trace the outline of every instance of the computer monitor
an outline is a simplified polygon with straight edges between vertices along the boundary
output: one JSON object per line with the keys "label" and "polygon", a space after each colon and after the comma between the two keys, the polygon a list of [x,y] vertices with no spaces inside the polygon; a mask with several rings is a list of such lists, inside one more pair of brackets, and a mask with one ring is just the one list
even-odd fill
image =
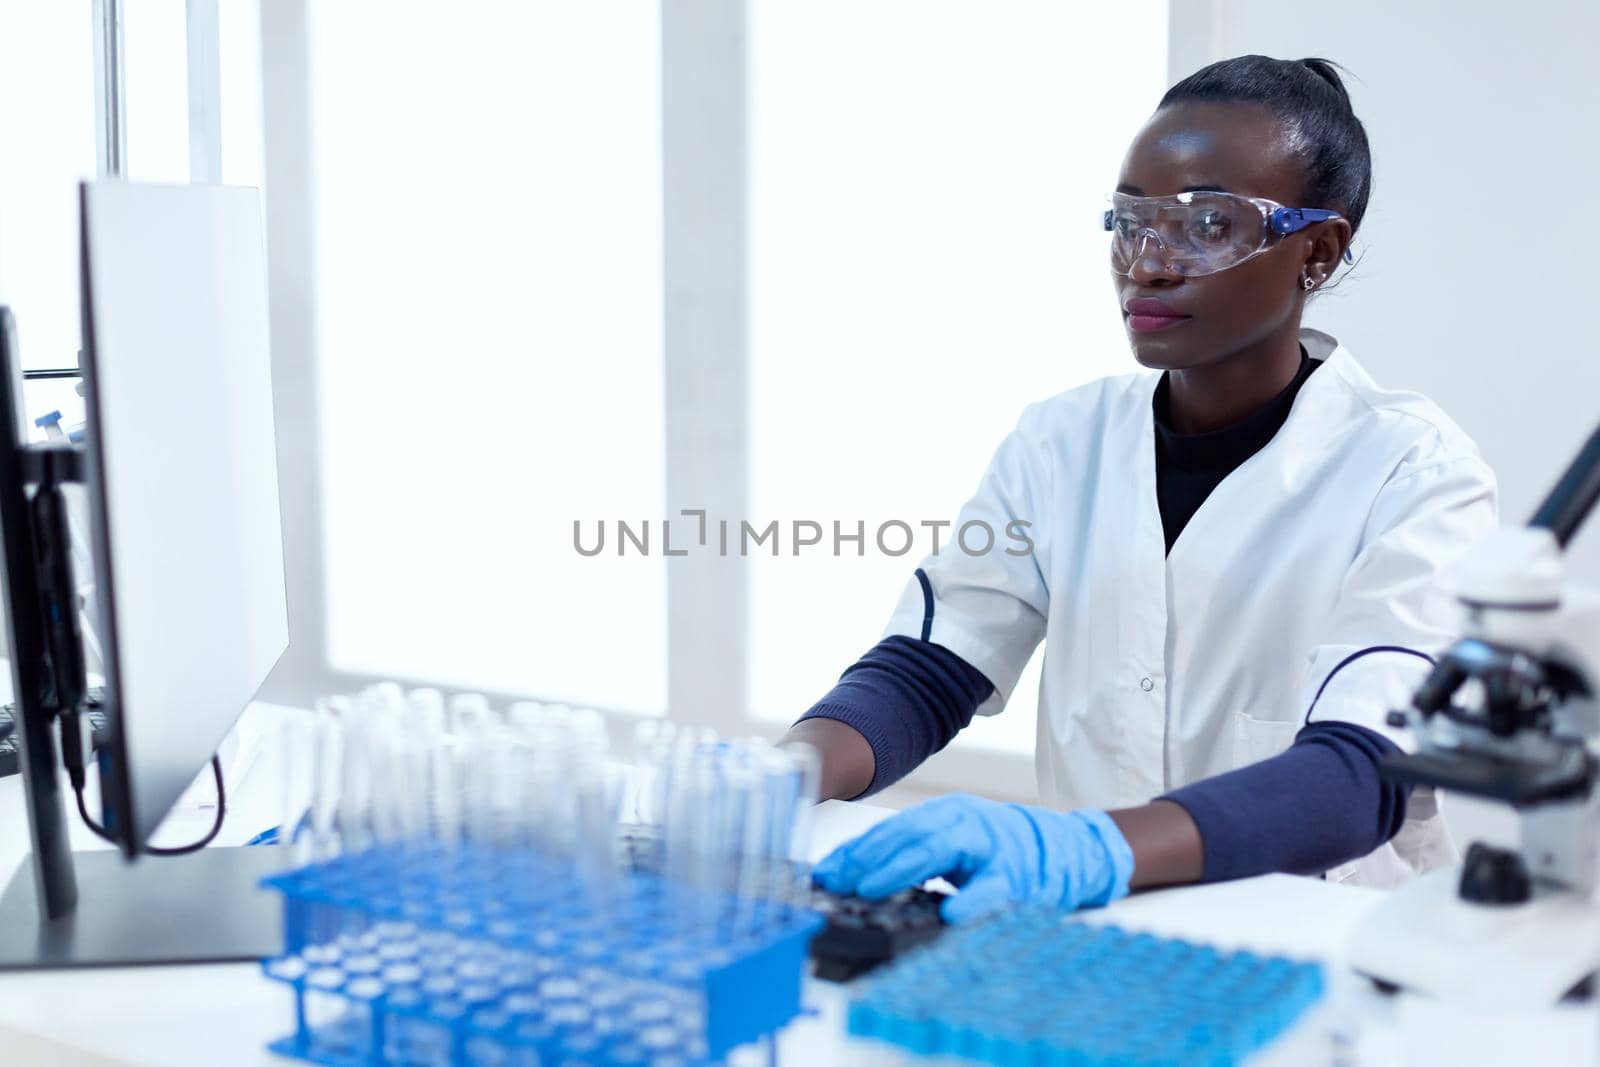
{"label": "computer monitor", "polygon": [[[273,418],[262,205],[255,189],[97,181],[81,186],[86,438],[81,450],[22,445],[14,425],[0,449],[0,515],[5,541],[18,721],[33,847],[32,870],[20,870],[0,902],[0,967],[248,958],[269,952],[277,935],[270,900],[254,883],[278,861],[274,849],[208,849],[180,858],[142,856],[156,827],[216,750],[288,644]],[[107,741],[99,756],[103,825],[121,852],[67,852],[54,739],[55,692],[75,689],[51,674],[62,635],[51,631],[50,574],[38,561],[56,556],[37,504],[53,479],[82,481],[86,489],[105,673]],[[16,359],[14,334],[0,328],[0,389],[9,390]],[[0,396],[7,419],[14,397]]]}
{"label": "computer monitor", "polygon": [[108,823],[131,854],[139,848],[212,755],[287,646],[287,623],[272,400],[262,208],[255,189],[97,182],[82,189],[87,240],[85,378],[89,423],[86,454],[93,549],[106,631],[102,641],[108,690],[113,696],[111,739],[115,774],[103,785]]}

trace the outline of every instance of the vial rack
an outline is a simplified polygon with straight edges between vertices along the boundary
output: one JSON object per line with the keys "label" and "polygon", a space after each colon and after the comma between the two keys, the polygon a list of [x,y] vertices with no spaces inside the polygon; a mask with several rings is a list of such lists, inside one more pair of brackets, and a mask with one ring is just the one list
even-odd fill
{"label": "vial rack", "polygon": [[778,899],[715,895],[645,872],[620,873],[605,886],[579,876],[571,860],[483,845],[385,845],[310,865],[264,880],[284,899],[284,953],[263,963],[265,974],[293,990],[295,1030],[269,1047],[277,1053],[330,1067],[438,1064],[478,1067],[572,1063],[600,1065],[716,1063],[735,1047],[773,1034],[800,1012],[801,977],[809,941],[824,921],[816,914]]}
{"label": "vial rack", "polygon": [[1316,964],[1217,948],[1071,920],[1055,910],[1022,908],[970,926],[951,928],[943,937],[864,979],[847,1012],[850,1034],[884,1041],[920,1055],[945,1056],[1008,1067],[1234,1067],[1284,1033],[1324,994],[1324,974]]}

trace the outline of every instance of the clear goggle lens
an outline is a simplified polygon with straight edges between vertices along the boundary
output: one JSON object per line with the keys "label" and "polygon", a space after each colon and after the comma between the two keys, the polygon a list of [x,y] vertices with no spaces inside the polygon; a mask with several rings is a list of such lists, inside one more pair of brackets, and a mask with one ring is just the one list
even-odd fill
{"label": "clear goggle lens", "polygon": [[[1115,273],[1129,275],[1135,262],[1147,255],[1158,256],[1165,267],[1186,276],[1206,275],[1235,266],[1269,249],[1277,237],[1298,232],[1309,226],[1343,217],[1331,209],[1287,207],[1275,201],[1220,192],[1187,192],[1165,197],[1138,197],[1120,193],[1111,194],[1112,208],[1104,213],[1104,226],[1112,235],[1111,261]],[[1345,247],[1342,258],[1348,263],[1355,262],[1350,247]]]}
{"label": "clear goggle lens", "polygon": [[1271,237],[1269,210],[1252,199],[1225,193],[1195,192],[1163,197],[1136,197],[1119,193],[1111,195],[1112,208],[1105,213],[1106,227],[1112,233],[1111,262],[1114,272],[1127,275],[1142,256],[1152,255],[1185,276],[1205,275],[1236,266],[1266,248]]}

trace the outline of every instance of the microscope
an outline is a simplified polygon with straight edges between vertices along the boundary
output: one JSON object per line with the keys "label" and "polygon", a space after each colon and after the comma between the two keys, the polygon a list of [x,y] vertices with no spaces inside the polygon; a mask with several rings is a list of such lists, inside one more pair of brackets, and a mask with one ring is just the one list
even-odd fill
{"label": "microscope", "polygon": [[1572,588],[1565,580],[1562,554],[1600,495],[1600,434],[1597,428],[1526,527],[1497,530],[1469,550],[1457,571],[1455,592],[1466,617],[1463,636],[1441,656],[1407,709],[1389,712],[1389,724],[1411,731],[1416,751],[1387,758],[1379,769],[1384,779],[1511,806],[1519,831],[1514,844],[1471,843],[1461,864],[1427,873],[1390,895],[1354,932],[1349,963],[1383,988],[1397,987],[1460,1001],[1527,1007],[1552,1005],[1600,969],[1600,788],[1600,701],[1600,590]]}

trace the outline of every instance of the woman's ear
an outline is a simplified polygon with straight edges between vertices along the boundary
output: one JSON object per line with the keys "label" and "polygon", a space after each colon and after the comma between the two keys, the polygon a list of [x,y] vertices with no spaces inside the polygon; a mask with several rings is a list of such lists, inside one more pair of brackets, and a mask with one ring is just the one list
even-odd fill
{"label": "woman's ear", "polygon": [[1308,231],[1311,238],[1309,251],[1303,267],[1303,277],[1310,277],[1319,286],[1334,273],[1351,242],[1353,234],[1349,222],[1340,218],[1320,223]]}

